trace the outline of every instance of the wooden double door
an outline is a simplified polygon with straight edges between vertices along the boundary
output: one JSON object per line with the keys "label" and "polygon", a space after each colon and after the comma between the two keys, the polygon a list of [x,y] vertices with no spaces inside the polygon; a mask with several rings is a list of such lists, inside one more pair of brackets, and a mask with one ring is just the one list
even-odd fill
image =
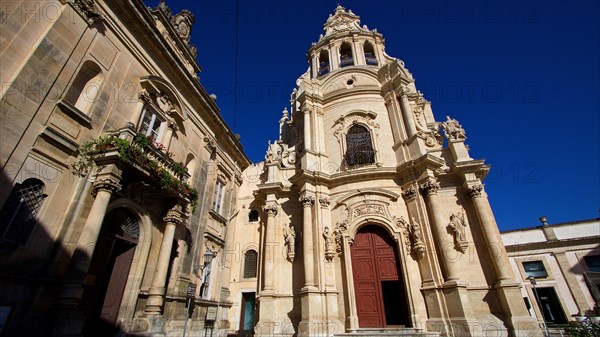
{"label": "wooden double door", "polygon": [[138,221],[132,213],[125,209],[119,208],[106,215],[91,261],[81,305],[87,316],[84,331],[85,337],[100,336],[110,336],[118,331],[117,318],[127,282],[139,235]]}
{"label": "wooden double door", "polygon": [[383,228],[373,225],[369,225],[360,229],[356,235],[351,250],[354,286],[359,324],[361,328],[372,328],[396,326],[410,327],[410,322],[406,296],[406,291],[403,280],[397,251],[394,240],[390,236]]}

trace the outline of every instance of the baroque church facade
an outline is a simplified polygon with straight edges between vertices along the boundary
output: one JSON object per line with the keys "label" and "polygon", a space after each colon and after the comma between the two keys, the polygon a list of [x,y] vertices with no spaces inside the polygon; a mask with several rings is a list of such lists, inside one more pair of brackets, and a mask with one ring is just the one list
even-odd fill
{"label": "baroque church facade", "polygon": [[[385,54],[383,34],[360,25],[360,17],[339,5],[323,26],[325,31],[308,51],[309,70],[299,77],[291,95],[291,108],[285,109],[279,122],[280,138],[269,144],[264,163],[247,168],[249,177],[261,172],[260,179],[245,180],[240,190],[237,209],[261,216],[236,219],[232,244],[241,257],[233,261],[230,287],[240,300],[230,311],[230,321],[240,320],[240,330],[248,329],[255,323],[254,333],[259,336],[296,335],[315,336],[412,333],[418,335],[476,336],[480,335],[521,336],[540,333],[537,323],[528,313],[505,250],[482,181],[490,168],[484,162],[470,157],[464,128],[453,118],[436,119],[428,101],[417,89],[414,79],[402,61]],[[249,267],[256,259],[259,267],[258,272]]]}
{"label": "baroque church facade", "polygon": [[188,10],[173,14],[164,2],[152,9],[140,1],[55,0],[51,1],[15,1],[13,7],[3,6],[0,56],[3,86],[0,95],[2,184],[0,190],[0,334],[8,336],[203,336],[209,335],[304,336],[360,335],[541,336],[538,323],[526,309],[482,183],[490,167],[470,157],[464,128],[450,116],[439,121],[402,61],[385,54],[383,35],[360,24],[360,17],[339,5],[324,25],[325,33],[308,49],[309,70],[299,78],[279,122],[280,138],[268,146],[264,163],[251,164],[240,143],[224,121],[214,100],[198,80],[197,48],[190,43],[190,29],[195,17]]}

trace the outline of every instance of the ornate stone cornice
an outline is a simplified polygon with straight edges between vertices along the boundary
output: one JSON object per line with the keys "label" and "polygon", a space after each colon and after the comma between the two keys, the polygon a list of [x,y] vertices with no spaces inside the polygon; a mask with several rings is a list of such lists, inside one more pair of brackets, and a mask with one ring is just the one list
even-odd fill
{"label": "ornate stone cornice", "polygon": [[268,204],[263,207],[264,212],[266,212],[268,217],[274,216],[277,215],[278,211],[278,206],[275,204]]}
{"label": "ornate stone cornice", "polygon": [[309,195],[304,195],[300,196],[299,200],[303,207],[312,207],[314,204],[314,197]]}
{"label": "ornate stone cornice", "polygon": [[440,188],[440,184],[434,179],[430,179],[421,184],[420,187],[421,191],[426,197],[433,194],[437,194],[437,192]]}
{"label": "ornate stone cornice", "polygon": [[402,196],[405,201],[409,201],[415,199],[417,192],[416,188],[412,185],[402,191]]}
{"label": "ornate stone cornice", "polygon": [[106,177],[100,177],[95,180],[92,185],[94,190],[93,194],[96,195],[100,191],[104,191],[108,192],[112,194],[121,190],[120,180],[112,176]]}
{"label": "ornate stone cornice", "polygon": [[469,197],[473,199],[474,198],[481,197],[483,189],[483,185],[481,184],[475,184],[477,185],[467,186],[465,189],[466,192]]}

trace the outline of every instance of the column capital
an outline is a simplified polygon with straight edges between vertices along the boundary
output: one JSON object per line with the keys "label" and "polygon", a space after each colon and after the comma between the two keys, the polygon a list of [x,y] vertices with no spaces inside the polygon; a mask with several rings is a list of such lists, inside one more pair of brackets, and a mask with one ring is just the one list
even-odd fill
{"label": "column capital", "polygon": [[420,185],[420,188],[422,192],[426,197],[430,195],[437,194],[437,192],[440,188],[440,184],[439,183],[436,179],[432,178],[430,178]]}
{"label": "column capital", "polygon": [[413,185],[411,185],[406,188],[407,189],[403,189],[401,193],[404,200],[407,201],[408,201],[412,200],[416,198],[417,191]]}
{"label": "column capital", "polygon": [[111,193],[111,194],[120,191],[122,186],[119,179],[113,176],[102,176],[97,178],[92,184],[93,188],[93,194],[96,195],[100,191],[105,191]]}
{"label": "column capital", "polygon": [[299,200],[302,205],[305,209],[307,207],[312,207],[314,204],[314,197],[306,194],[304,194],[300,196]]}
{"label": "column capital", "polygon": [[278,212],[278,208],[277,204],[271,203],[273,204],[268,204],[263,207],[263,209],[267,214],[268,217],[274,217]]}
{"label": "column capital", "polygon": [[322,208],[328,208],[330,204],[330,202],[328,198],[326,197],[320,197],[318,200]]}
{"label": "column capital", "polygon": [[177,205],[169,210],[163,219],[167,224],[182,225],[185,219],[185,213],[180,205]]}
{"label": "column capital", "polygon": [[466,185],[465,190],[468,195],[471,199],[477,198],[482,196],[483,186],[482,184],[474,184],[476,185],[467,186]]}

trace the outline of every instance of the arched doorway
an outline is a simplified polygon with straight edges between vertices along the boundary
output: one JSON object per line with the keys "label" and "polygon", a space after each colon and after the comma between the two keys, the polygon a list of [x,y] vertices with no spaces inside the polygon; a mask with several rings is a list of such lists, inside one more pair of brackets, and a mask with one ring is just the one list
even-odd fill
{"label": "arched doorway", "polygon": [[380,328],[394,326],[403,327],[410,327],[410,322],[405,287],[402,277],[398,254],[395,243],[386,230],[378,226],[369,225],[360,229],[357,233],[351,248],[352,266],[358,318],[360,328]]}
{"label": "arched doorway", "polygon": [[86,312],[85,336],[106,336],[110,335],[118,330],[116,323],[119,310],[139,236],[139,218],[127,209],[120,207],[109,212],[105,217],[88,272],[84,294],[82,300],[82,309]]}

